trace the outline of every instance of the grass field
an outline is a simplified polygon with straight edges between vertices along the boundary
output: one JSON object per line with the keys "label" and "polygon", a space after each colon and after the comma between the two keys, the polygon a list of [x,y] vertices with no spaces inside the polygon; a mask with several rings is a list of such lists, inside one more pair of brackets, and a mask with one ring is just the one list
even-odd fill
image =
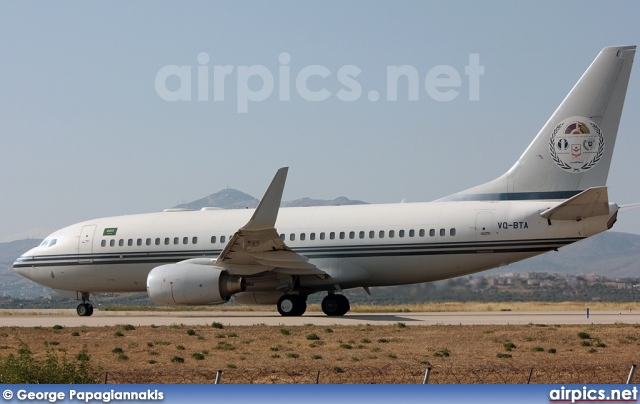
{"label": "grass field", "polygon": [[624,381],[631,365],[639,360],[640,326],[627,324],[579,326],[536,324],[520,326],[410,326],[400,323],[388,326],[336,326],[326,327],[310,325],[289,327],[259,325],[255,326],[224,326],[215,322],[208,326],[195,327],[176,324],[163,327],[135,327],[125,324],[113,327],[0,328],[0,355],[2,359],[27,346],[35,357],[45,358],[48,353],[71,361],[88,360],[100,379],[120,383],[211,383],[218,369],[223,371],[223,382],[230,383],[360,383],[420,383],[426,367],[432,367],[431,383],[526,383],[530,377],[532,383],[619,383]]}

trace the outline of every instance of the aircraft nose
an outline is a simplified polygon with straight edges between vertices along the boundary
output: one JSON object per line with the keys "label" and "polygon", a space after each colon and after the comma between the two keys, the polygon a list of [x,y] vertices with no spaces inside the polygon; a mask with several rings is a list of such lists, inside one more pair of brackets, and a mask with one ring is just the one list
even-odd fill
{"label": "aircraft nose", "polygon": [[31,268],[28,264],[28,261],[34,257],[32,257],[26,256],[24,255],[19,258],[13,263],[13,268],[15,272],[26,278],[31,279]]}

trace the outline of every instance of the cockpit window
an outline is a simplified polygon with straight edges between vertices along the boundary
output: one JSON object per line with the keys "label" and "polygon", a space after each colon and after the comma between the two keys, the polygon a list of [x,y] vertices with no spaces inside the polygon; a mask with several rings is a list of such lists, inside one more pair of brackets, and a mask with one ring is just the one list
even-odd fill
{"label": "cockpit window", "polygon": [[40,247],[51,247],[57,244],[57,239],[45,239],[40,245]]}

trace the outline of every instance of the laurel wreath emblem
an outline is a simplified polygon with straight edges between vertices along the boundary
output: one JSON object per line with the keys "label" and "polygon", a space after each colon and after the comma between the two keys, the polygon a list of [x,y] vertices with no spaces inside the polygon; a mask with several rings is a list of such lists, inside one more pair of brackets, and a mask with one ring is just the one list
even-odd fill
{"label": "laurel wreath emblem", "polygon": [[564,125],[564,123],[559,123],[561,124],[557,125],[550,138],[550,142],[549,146],[550,152],[552,158],[556,163],[559,166],[563,169],[570,170],[572,167],[560,160],[560,159],[555,151],[555,138],[557,133]]}
{"label": "laurel wreath emblem", "polygon": [[604,150],[604,137],[598,126],[592,122],[589,122],[590,125],[597,134],[598,135],[599,143],[598,149],[594,158],[590,161],[586,163],[581,167],[579,169],[575,169],[560,159],[555,150],[555,139],[557,134],[560,130],[566,123],[561,123],[557,125],[552,134],[550,138],[549,147],[550,154],[552,158],[557,165],[563,169],[568,170],[572,170],[577,171],[582,170],[586,171],[595,166],[600,160],[603,154]]}
{"label": "laurel wreath emblem", "polygon": [[595,158],[581,167],[582,170],[587,170],[596,165],[601,158],[603,154],[604,150],[604,137],[601,132],[598,126],[594,123],[590,121],[590,126],[595,130],[598,135],[599,141],[599,146]]}

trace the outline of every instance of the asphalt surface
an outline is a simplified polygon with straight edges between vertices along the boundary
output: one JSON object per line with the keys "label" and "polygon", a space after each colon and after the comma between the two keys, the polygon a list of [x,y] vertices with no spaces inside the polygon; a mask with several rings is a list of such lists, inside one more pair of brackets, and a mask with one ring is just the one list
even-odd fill
{"label": "asphalt surface", "polygon": [[116,312],[95,310],[92,317],[79,317],[74,310],[39,310],[24,309],[20,310],[0,310],[0,327],[26,327],[62,325],[67,327],[92,326],[109,326],[123,324],[130,324],[138,326],[182,324],[187,325],[209,325],[213,322],[219,322],[225,325],[248,326],[261,324],[279,326],[290,326],[310,324],[319,325],[356,325],[361,324],[384,325],[402,322],[409,326],[448,325],[564,324],[613,324],[617,323],[636,324],[640,323],[640,311],[591,311],[587,317],[587,311],[519,312],[504,311],[488,312],[430,312],[402,313],[349,313],[343,317],[329,317],[319,312],[308,312],[300,317],[283,317],[272,311],[246,311],[242,312],[228,311],[128,311]]}

